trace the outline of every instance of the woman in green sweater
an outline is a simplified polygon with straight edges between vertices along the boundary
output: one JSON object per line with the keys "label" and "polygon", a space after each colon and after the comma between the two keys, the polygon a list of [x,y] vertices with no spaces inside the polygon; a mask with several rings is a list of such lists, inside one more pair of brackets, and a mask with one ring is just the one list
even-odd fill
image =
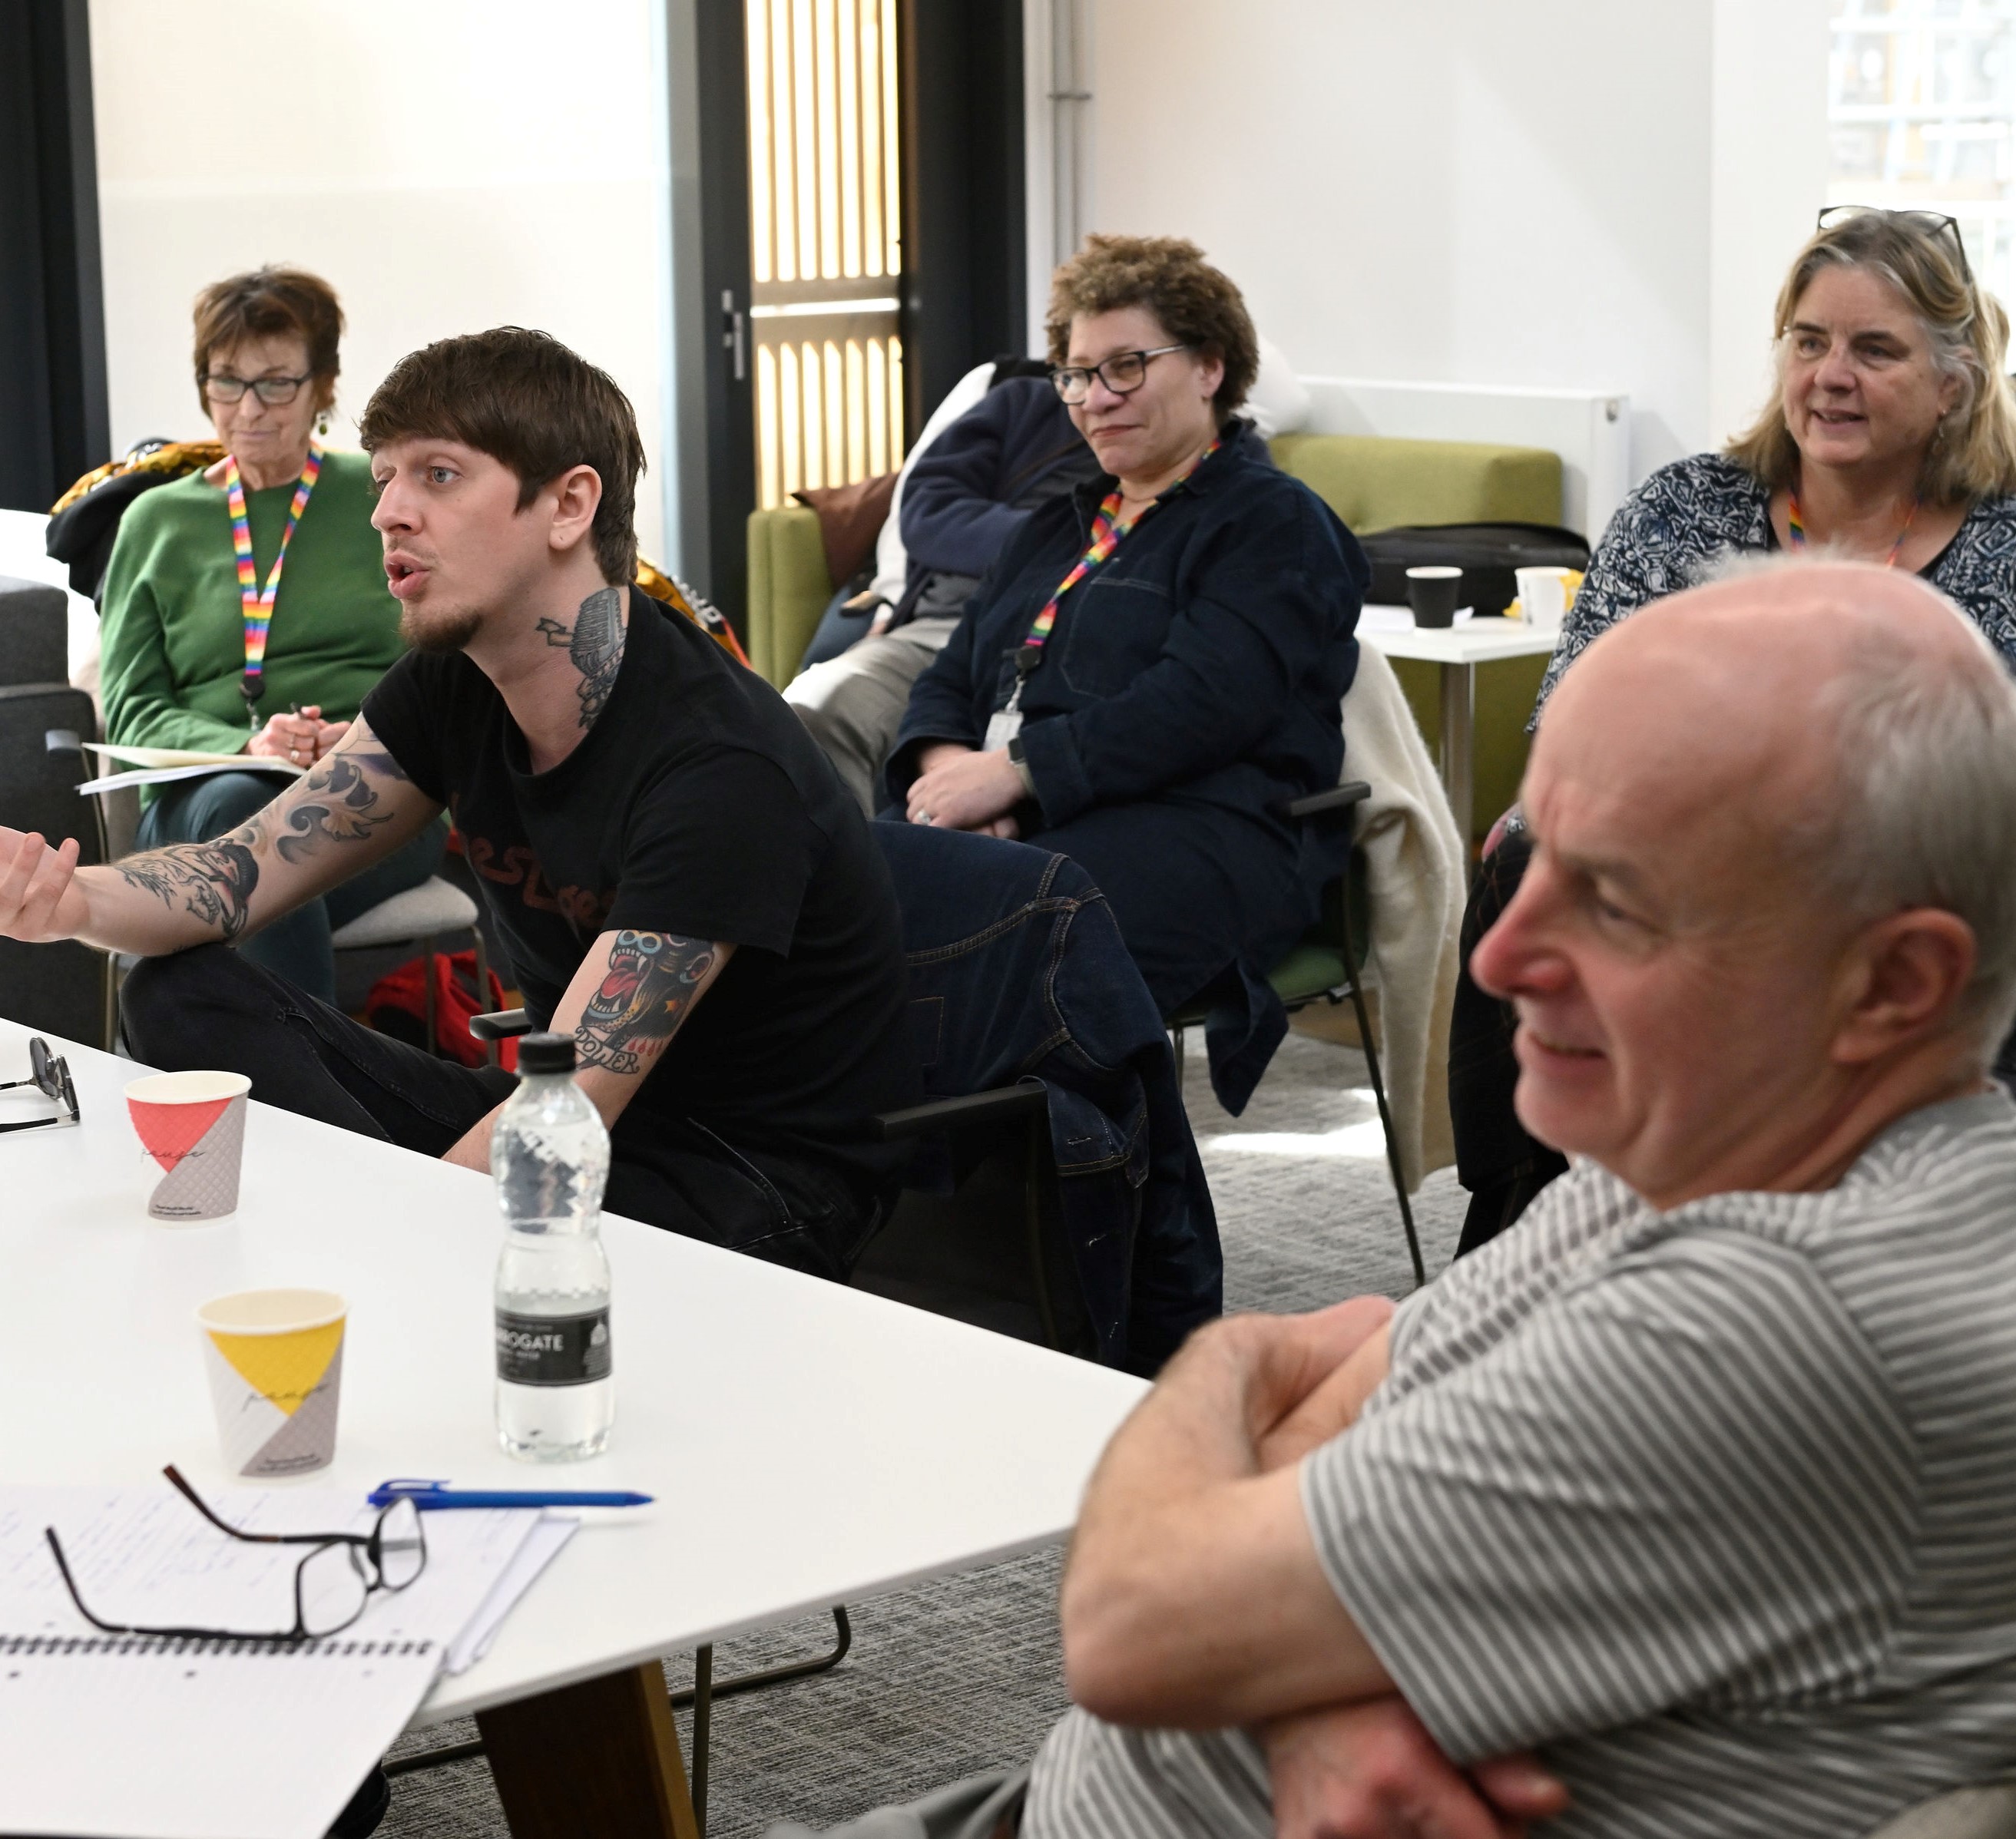
{"label": "woman in green sweater", "polygon": [[[343,316],[332,289],[302,271],[266,268],[212,286],[196,301],[194,355],[198,391],[226,453],[214,466],[143,493],[124,514],[108,567],[102,610],[102,678],[107,735],[114,743],[233,753],[311,766],[337,742],[369,689],[401,652],[398,605],[386,587],[366,456],[322,451],[316,435],[333,400]],[[442,857],[445,831],[437,825],[393,858],[242,942],[246,954],[324,1001],[334,998],[331,930],[430,876]],[[157,788],[139,829],[139,847],[208,840],[237,826],[276,796],[286,782],[277,772],[225,772]]]}

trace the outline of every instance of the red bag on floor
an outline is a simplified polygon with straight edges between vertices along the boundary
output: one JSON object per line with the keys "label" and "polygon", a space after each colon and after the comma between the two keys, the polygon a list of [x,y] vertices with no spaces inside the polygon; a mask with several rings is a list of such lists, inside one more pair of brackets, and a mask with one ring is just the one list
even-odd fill
{"label": "red bag on floor", "polygon": [[[476,959],[473,949],[455,953],[437,953],[434,958],[436,1051],[467,1067],[485,1063],[485,1046],[469,1033],[468,1022],[473,1016],[506,1008],[502,983],[494,970],[488,972],[488,989],[479,998],[476,993]],[[417,1045],[426,1046],[427,959],[416,956],[378,981],[369,991],[365,1012],[368,1024],[376,1031]],[[500,1063],[506,1070],[516,1071],[517,1041],[500,1043]]]}

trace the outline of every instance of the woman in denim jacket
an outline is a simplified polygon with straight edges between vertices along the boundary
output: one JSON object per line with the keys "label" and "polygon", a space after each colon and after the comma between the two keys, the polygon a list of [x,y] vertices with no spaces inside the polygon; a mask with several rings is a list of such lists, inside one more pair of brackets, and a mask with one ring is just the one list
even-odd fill
{"label": "woman in denim jacket", "polygon": [[1151,994],[1165,1013],[1209,990],[1247,998],[1316,916],[1318,894],[1348,852],[1348,829],[1308,833],[1278,813],[1285,801],[1337,783],[1343,762],[1339,705],[1356,668],[1355,625],[1370,572],[1352,535],[1311,490],[1273,468],[1246,424],[1233,419],[1257,369],[1257,341],[1237,289],[1186,241],[1097,236],[1056,275],[1048,325],[1053,381],[1105,476],[1037,510],[987,574],[939,658],[916,683],[887,771],[890,794],[909,821],[1028,840],[1079,861],[1104,892]]}

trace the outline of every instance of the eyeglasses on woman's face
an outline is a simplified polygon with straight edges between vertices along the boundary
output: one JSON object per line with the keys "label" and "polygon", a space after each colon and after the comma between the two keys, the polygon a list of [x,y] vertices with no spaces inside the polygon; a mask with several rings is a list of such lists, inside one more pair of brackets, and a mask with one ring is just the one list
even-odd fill
{"label": "eyeglasses on woman's face", "polygon": [[1187,344],[1175,343],[1148,349],[1120,352],[1092,366],[1052,366],[1049,374],[1060,398],[1067,406],[1078,406],[1087,400],[1093,377],[1096,376],[1113,394],[1126,395],[1139,389],[1145,381],[1148,362],[1157,356],[1191,348]]}
{"label": "eyeglasses on woman's face", "polygon": [[253,391],[260,402],[268,406],[282,406],[293,401],[303,384],[311,380],[310,376],[268,376],[249,380],[221,372],[205,372],[199,380],[209,401],[227,406],[241,401],[248,390]]}

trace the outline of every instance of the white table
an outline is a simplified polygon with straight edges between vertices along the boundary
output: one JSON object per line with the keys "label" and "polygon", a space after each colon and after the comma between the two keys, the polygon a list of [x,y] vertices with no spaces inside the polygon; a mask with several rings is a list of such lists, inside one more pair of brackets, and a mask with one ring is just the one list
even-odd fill
{"label": "white table", "polygon": [[1551,653],[1558,635],[1557,631],[1500,618],[1471,621],[1460,614],[1460,623],[1449,628],[1418,628],[1406,607],[1366,605],[1363,610],[1356,635],[1388,657],[1431,662],[1439,667],[1441,725],[1439,765],[1442,783],[1466,847],[1471,839],[1474,812],[1475,669],[1481,663]]}
{"label": "white table", "polygon": [[[556,1471],[511,1463],[492,1432],[491,1279],[500,1231],[488,1178],[252,1103],[239,1212],[229,1222],[177,1229],[149,1221],[144,1200],[156,1175],[130,1129],[121,1088],[144,1068],[59,1042],[79,1091],[82,1125],[0,1135],[0,1291],[13,1301],[0,1348],[0,1470],[12,1481],[157,1483],[167,1460],[228,1499],[191,1310],[204,1298],[246,1287],[297,1285],[337,1289],[351,1301],[337,1463],[318,1479],[365,1490],[390,1475],[445,1477],[461,1484],[639,1488],[658,1505],[583,1527],[510,1618],[488,1657],[433,1691],[415,1726],[477,1712],[513,1834],[693,1839],[691,1809],[657,1657],[1061,1538],[1100,1448],[1145,1387],[1140,1380],[616,1218],[604,1222],[612,1266],[619,1417],[608,1456]],[[0,1078],[26,1073],[27,1030],[0,1020]],[[45,1101],[0,1093],[0,1116],[23,1116]]]}

